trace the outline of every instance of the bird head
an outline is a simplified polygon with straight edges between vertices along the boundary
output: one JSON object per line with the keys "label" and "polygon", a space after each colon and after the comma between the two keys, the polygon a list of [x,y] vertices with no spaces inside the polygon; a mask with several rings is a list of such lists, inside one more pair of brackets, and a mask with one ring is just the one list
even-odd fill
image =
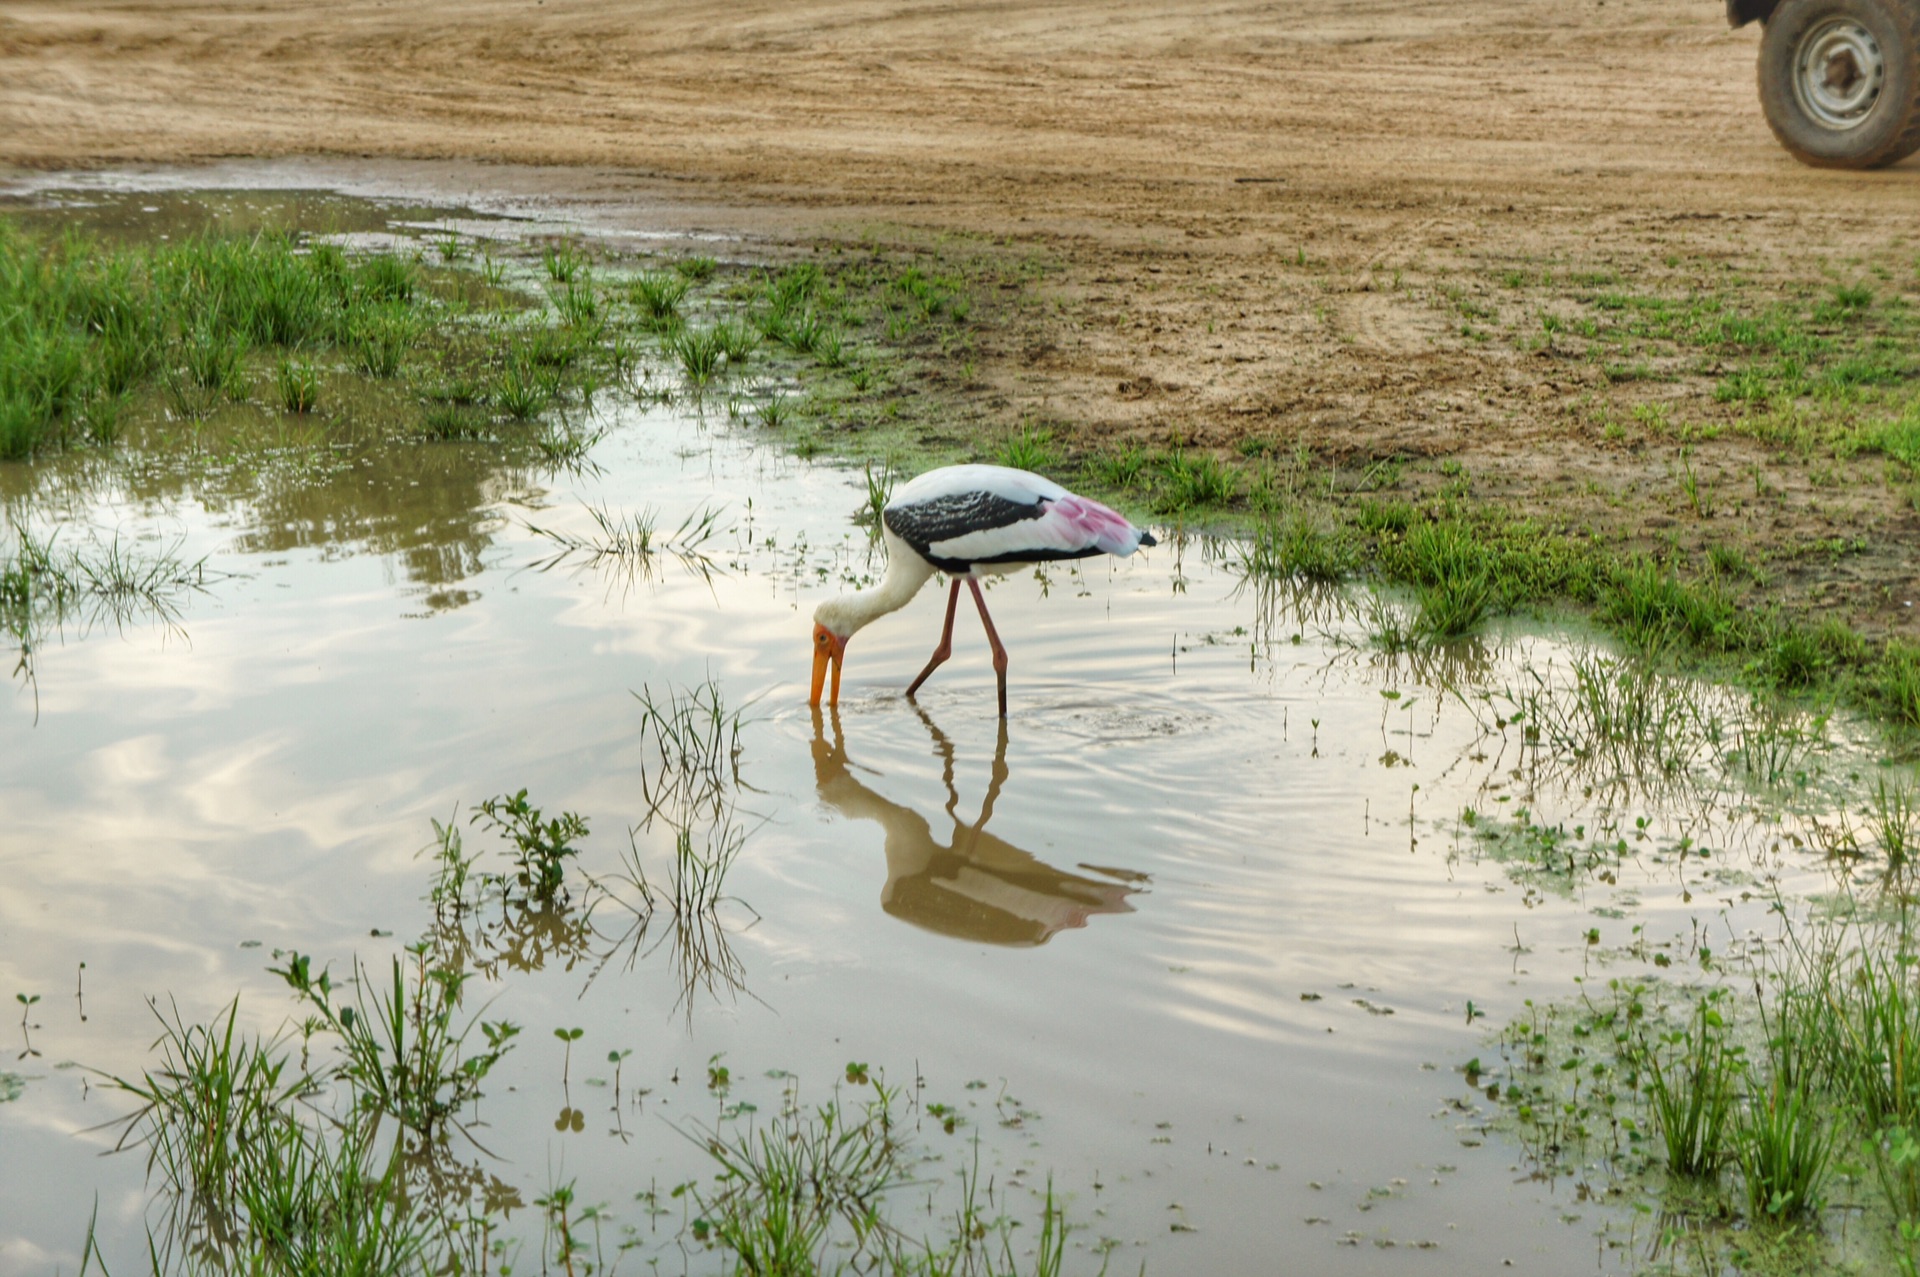
{"label": "bird head", "polygon": [[830,664],[832,671],[830,705],[837,706],[839,687],[847,637],[836,633],[823,623],[816,622],[813,632],[813,663],[810,704],[816,707],[820,705],[822,690]]}

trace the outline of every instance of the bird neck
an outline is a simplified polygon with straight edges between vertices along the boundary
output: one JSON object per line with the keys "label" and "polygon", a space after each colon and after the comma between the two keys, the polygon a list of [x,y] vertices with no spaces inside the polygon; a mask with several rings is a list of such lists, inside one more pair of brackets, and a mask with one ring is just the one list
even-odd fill
{"label": "bird neck", "polygon": [[936,570],[910,548],[888,533],[889,560],[886,575],[876,587],[837,598],[822,604],[815,613],[815,620],[844,639],[879,617],[898,609],[910,601]]}

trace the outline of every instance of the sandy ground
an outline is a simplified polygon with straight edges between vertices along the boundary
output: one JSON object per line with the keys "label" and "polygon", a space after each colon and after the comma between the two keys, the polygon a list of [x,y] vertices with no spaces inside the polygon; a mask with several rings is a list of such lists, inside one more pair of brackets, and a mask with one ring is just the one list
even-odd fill
{"label": "sandy ground", "polygon": [[[1056,317],[997,349],[983,378],[1008,423],[1038,415],[1084,440],[1114,435],[1226,447],[1250,436],[1308,443],[1326,458],[1446,458],[1465,466],[1479,492],[1654,548],[1738,541],[1781,550],[1781,588],[1805,606],[1840,606],[1869,628],[1915,630],[1914,498],[1869,467],[1824,476],[1743,439],[1698,442],[1691,463],[1721,499],[1708,515],[1679,497],[1677,444],[1657,434],[1604,438],[1594,404],[1629,412],[1649,397],[1711,421],[1710,378],[1610,387],[1591,363],[1465,335],[1454,302],[1508,270],[1608,271],[1635,285],[1684,293],[1718,262],[1757,287],[1843,277],[1867,263],[1906,262],[1883,288],[1919,301],[1920,160],[1868,175],[1806,170],[1779,151],[1761,118],[1752,81],[1758,28],[1729,32],[1719,0],[1301,0],[1291,3],[977,3],[408,0],[394,3],[9,0],[0,6],[0,162],[32,167],[257,155],[429,157],[588,166],[712,210],[715,221],[751,229],[757,219],[824,233],[879,225],[1003,236],[1058,260]],[[1833,538],[1867,540],[1869,549],[1824,557],[1794,549]]]}

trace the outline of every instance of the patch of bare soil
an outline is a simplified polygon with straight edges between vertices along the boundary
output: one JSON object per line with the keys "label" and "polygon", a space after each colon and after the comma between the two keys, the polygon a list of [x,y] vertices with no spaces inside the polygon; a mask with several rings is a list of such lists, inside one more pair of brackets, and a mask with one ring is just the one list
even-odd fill
{"label": "patch of bare soil", "polygon": [[[1658,379],[1608,379],[1599,361],[1538,340],[1540,319],[1572,279],[1674,297],[1728,289],[1755,305],[1869,277],[1882,304],[1919,304],[1920,162],[1869,175],[1805,170],[1774,146],[1752,88],[1757,29],[1728,32],[1718,0],[1303,0],[1293,3],[959,3],[523,0],[189,3],[179,0],[15,0],[0,11],[0,161],[37,167],[243,155],[438,157],[597,167],[701,209],[713,225],[830,234],[885,225],[1004,238],[1056,260],[1050,307],[991,345],[980,393],[1009,424],[1040,417],[1084,443],[1119,438],[1230,449],[1254,438],[1337,461],[1405,457],[1411,487],[1465,470],[1475,493],[1638,548],[1694,553],[1711,544],[1741,545],[1773,559],[1772,598],[1842,612],[1867,629],[1920,632],[1914,489],[1880,457],[1814,457],[1727,428],[1740,409],[1715,401],[1716,369],[1681,359]],[[1559,283],[1502,290],[1498,280],[1534,276]]]}

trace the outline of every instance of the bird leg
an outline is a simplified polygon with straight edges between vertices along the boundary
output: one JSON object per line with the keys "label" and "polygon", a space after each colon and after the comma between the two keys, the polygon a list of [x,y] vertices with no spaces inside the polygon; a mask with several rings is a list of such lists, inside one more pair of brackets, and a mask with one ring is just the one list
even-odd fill
{"label": "bird leg", "polygon": [[993,664],[998,681],[999,711],[1002,720],[1007,716],[1006,672],[1008,663],[1007,653],[1000,641],[986,606],[983,593],[976,578],[968,577],[967,582],[979,612],[993,655]]}
{"label": "bird leg", "polygon": [[961,579],[957,577],[952,580],[944,625],[941,639],[926,666],[907,688],[905,695],[910,699],[936,668],[951,657],[951,640]]}
{"label": "bird leg", "polygon": [[999,720],[995,754],[989,784],[978,821],[974,827],[976,832],[982,829],[992,815],[1001,790],[1010,773],[1006,760],[1008,737],[1006,720],[1004,714]]}

